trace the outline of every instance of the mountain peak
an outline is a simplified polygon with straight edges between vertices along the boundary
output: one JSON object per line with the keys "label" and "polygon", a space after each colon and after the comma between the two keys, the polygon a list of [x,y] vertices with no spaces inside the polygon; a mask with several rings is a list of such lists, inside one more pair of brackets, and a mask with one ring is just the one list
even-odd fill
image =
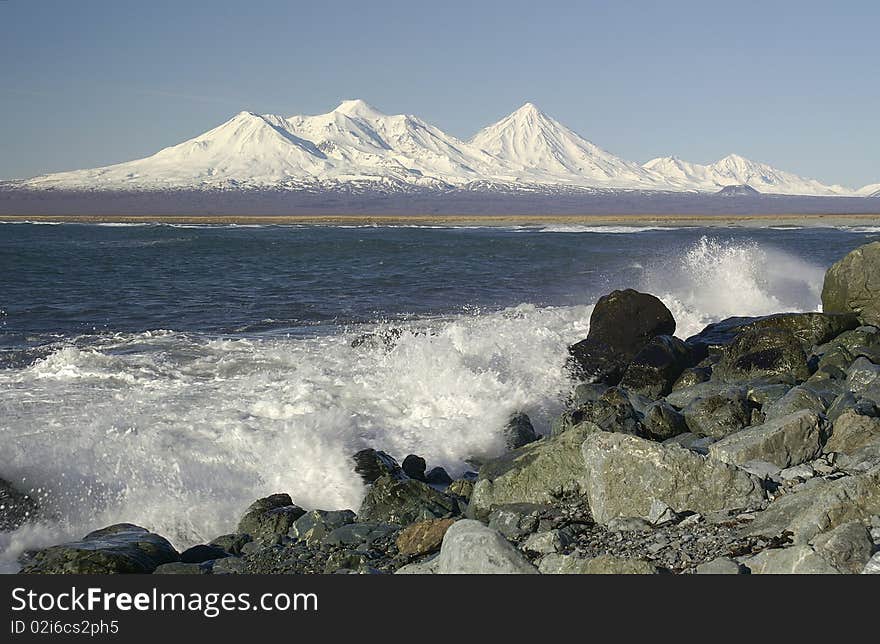
{"label": "mountain peak", "polygon": [[534,103],[530,102],[525,102],[522,106],[517,109],[513,114],[521,114],[525,115],[536,114],[541,114],[541,110]]}
{"label": "mountain peak", "polygon": [[352,117],[370,117],[383,116],[384,114],[362,99],[345,99],[332,112],[339,113]]}

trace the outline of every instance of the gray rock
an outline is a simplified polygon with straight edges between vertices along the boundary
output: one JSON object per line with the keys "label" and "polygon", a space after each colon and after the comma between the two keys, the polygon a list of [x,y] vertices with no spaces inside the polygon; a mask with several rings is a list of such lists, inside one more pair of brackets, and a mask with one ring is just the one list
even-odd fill
{"label": "gray rock", "polygon": [[657,398],[670,393],[674,384],[685,368],[692,364],[692,352],[688,345],[679,339],[669,335],[661,335],[653,338],[638,352],[626,368],[620,382],[620,386],[631,391],[653,398]]}
{"label": "gray rock", "polygon": [[749,425],[751,421],[752,408],[749,402],[743,394],[728,393],[718,394],[696,399],[681,411],[691,432],[703,436],[709,436],[720,439]]}
{"label": "gray rock", "polygon": [[656,499],[653,499],[646,518],[649,523],[655,526],[662,525],[674,521],[678,518],[678,514],[669,506],[665,503]]}
{"label": "gray rock", "polygon": [[193,575],[197,575],[212,574],[212,565],[207,565],[203,563],[193,563],[174,562],[160,565],[154,570],[153,574]]}
{"label": "gray rock", "polygon": [[749,387],[746,394],[747,399],[751,402],[762,407],[773,405],[791,391],[792,387],[786,384],[770,384],[768,385],[760,385]]}
{"label": "gray rock", "polygon": [[178,561],[179,555],[166,539],[143,528],[132,524],[118,524],[89,533],[82,540],[49,547],[36,552],[22,568],[22,572],[32,574],[94,574],[151,573],[160,565]]}
{"label": "gray rock", "polygon": [[212,570],[212,574],[217,575],[242,574],[249,574],[247,562],[243,559],[238,557],[228,557],[216,561],[213,566]]}
{"label": "gray rock", "polygon": [[655,499],[661,501],[679,513],[686,511],[705,513],[734,508],[749,508],[761,505],[765,497],[759,480],[740,469],[713,459],[709,459],[677,446],[664,446],[647,440],[621,434],[596,433],[586,437],[582,449],[585,466],[585,488],[593,516],[598,523],[605,524],[615,517],[639,517],[647,519]]}
{"label": "gray rock", "polygon": [[533,534],[527,538],[523,544],[523,549],[528,552],[544,555],[552,553],[559,553],[571,543],[570,539],[565,532],[558,530],[549,530],[549,531]]}
{"label": "gray rock", "polygon": [[873,363],[865,357],[859,357],[852,363],[847,371],[847,378],[846,382],[848,390],[857,394],[867,392],[880,381],[880,366]]}
{"label": "gray rock", "polygon": [[408,564],[396,570],[394,574],[398,574],[402,575],[409,574],[437,574],[439,565],[439,555],[436,555],[422,561]]}
{"label": "gray rock", "polygon": [[809,463],[802,463],[785,469],[784,469],[779,472],[779,479],[783,481],[802,480],[813,478],[815,475],[815,470]]}
{"label": "gray rock", "polygon": [[566,431],[575,426],[587,423],[594,424],[604,431],[637,434],[644,433],[640,417],[626,392],[617,387],[611,387],[604,392],[597,401],[585,403],[579,407],[565,412],[555,424],[552,433],[556,435]]}
{"label": "gray rock", "polygon": [[688,388],[701,383],[709,381],[711,377],[711,368],[707,367],[692,367],[684,370],[672,387],[672,391],[675,391]]}
{"label": "gray rock", "polygon": [[571,407],[575,408],[580,406],[587,402],[593,402],[598,400],[601,396],[610,386],[603,383],[580,383],[574,387],[570,403]]}
{"label": "gray rock", "polygon": [[871,558],[874,548],[868,529],[861,522],[853,521],[842,524],[827,532],[819,535],[812,540],[811,544],[818,553],[839,571],[852,574],[860,574]]}
{"label": "gray rock", "polygon": [[548,508],[543,505],[528,503],[516,503],[512,504],[505,504],[497,507],[488,515],[488,526],[502,534],[508,539],[517,540],[537,530],[539,525],[541,513]]}
{"label": "gray rock", "polygon": [[331,546],[352,546],[369,545],[398,531],[401,526],[378,522],[357,522],[359,523],[347,524],[335,529],[324,538],[324,543]]}
{"label": "gray rock", "polygon": [[862,415],[853,410],[849,410],[840,414],[833,424],[831,436],[825,446],[825,452],[836,452],[851,453],[869,444],[880,440],[880,418],[876,418]]}
{"label": "gray rock", "polygon": [[738,464],[740,468],[754,475],[760,479],[778,480],[781,471],[780,467],[774,464],[759,460],[753,460]]}
{"label": "gray rock", "polygon": [[651,530],[653,526],[650,522],[644,519],[636,517],[621,517],[611,519],[606,526],[607,530],[611,532],[641,532]]}
{"label": "gray rock", "polygon": [[743,565],[727,557],[719,557],[708,562],[698,565],[695,570],[696,574],[710,574],[714,575],[725,574],[743,574],[748,571]]}
{"label": "gray rock", "polygon": [[710,457],[735,465],[757,460],[768,462],[783,468],[799,464],[817,457],[821,452],[826,433],[825,424],[815,412],[805,410],[793,414],[772,420],[760,426],[747,428],[723,438],[709,447]]}
{"label": "gray rock", "polygon": [[293,524],[288,532],[288,536],[294,539],[302,541],[310,545],[320,543],[335,529],[355,522],[358,518],[352,510],[327,511],[323,510],[312,510],[298,518]]}
{"label": "gray rock", "polygon": [[826,273],[822,293],[823,310],[830,313],[856,313],[864,324],[880,325],[880,242],[874,242],[862,246],[854,250],[832,266]]}
{"label": "gray rock", "polygon": [[756,517],[754,521],[743,529],[745,534],[772,537],[790,531],[795,543],[806,544],[817,535],[851,521],[867,522],[872,515],[880,513],[880,467],[876,467],[867,473],[841,478],[833,481],[814,479],[815,484],[778,498]]}
{"label": "gray rock", "polygon": [[707,381],[686,388],[682,388],[674,391],[665,397],[666,402],[679,409],[683,409],[698,399],[721,395],[733,398],[746,398],[747,388],[743,386],[739,386],[728,383],[713,381]]}
{"label": "gray rock", "polygon": [[805,410],[818,414],[822,414],[826,411],[828,404],[820,394],[804,386],[798,386],[791,389],[780,399],[762,407],[766,422]]}
{"label": "gray rock", "polygon": [[501,534],[477,521],[465,519],[457,522],[449,528],[445,534],[438,559],[437,574],[534,574],[538,572]]}
{"label": "gray rock", "polygon": [[4,479],[0,479],[0,532],[13,531],[25,523],[37,517],[38,511],[38,503],[30,496],[20,492],[10,483]]}
{"label": "gray rock", "polygon": [[756,555],[742,559],[743,565],[747,567],[752,574],[840,574],[838,570],[821,556],[809,545],[795,545],[790,547],[764,550]]}
{"label": "gray rock", "polygon": [[826,412],[826,416],[831,422],[835,422],[845,411],[851,410],[860,415],[871,417],[876,417],[880,416],[877,407],[873,401],[862,398],[849,391],[845,391],[836,398]]}
{"label": "gray rock", "polygon": [[509,449],[515,449],[536,441],[538,438],[529,417],[525,413],[520,412],[513,414],[505,426],[504,430],[505,446]]}
{"label": "gray rock", "polygon": [[244,533],[235,533],[231,534],[223,535],[212,540],[210,544],[219,548],[227,553],[235,556],[239,556],[244,545],[252,541],[251,535]]}
{"label": "gray rock", "polygon": [[872,557],[865,566],[861,573],[862,574],[880,574],[880,552],[876,552]]}
{"label": "gray rock", "polygon": [[580,448],[585,436],[601,430],[593,423],[582,423],[558,435],[527,445],[483,466],[471,497],[467,512],[473,518],[486,518],[493,508],[500,505],[514,503],[526,503],[547,504],[565,491],[576,491],[580,489],[584,471]]}
{"label": "gray rock", "polygon": [[571,370],[585,381],[617,384],[627,366],[641,349],[658,335],[673,335],[675,331],[675,320],[668,308],[655,296],[629,289],[615,291],[598,299],[591,315],[588,337],[569,348]]}
{"label": "gray rock", "polygon": [[539,571],[543,574],[659,574],[660,570],[655,565],[643,560],[623,558],[610,555],[602,555],[598,557],[585,559],[574,555],[548,554],[539,561]]}
{"label": "gray rock", "polygon": [[375,481],[366,494],[358,513],[358,521],[392,523],[405,525],[426,519],[450,517],[461,513],[457,499],[435,489],[423,482],[411,479],[401,480],[388,476],[383,476]]}
{"label": "gray rock", "polygon": [[218,546],[214,545],[207,545],[202,544],[191,547],[180,554],[180,562],[186,564],[200,564],[205,562],[227,557],[230,554]]}
{"label": "gray rock", "polygon": [[724,350],[720,361],[713,369],[712,379],[727,382],[742,382],[760,379],[770,382],[789,382],[793,384],[807,379],[810,375],[805,353],[800,341],[790,332],[778,329],[754,329],[739,334]]}

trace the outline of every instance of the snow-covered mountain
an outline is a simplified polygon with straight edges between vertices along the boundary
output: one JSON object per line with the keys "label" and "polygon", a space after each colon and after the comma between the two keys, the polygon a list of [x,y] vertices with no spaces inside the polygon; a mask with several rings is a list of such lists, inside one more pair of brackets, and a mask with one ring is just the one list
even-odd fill
{"label": "snow-covered mountain", "polygon": [[857,195],[865,197],[880,197],[880,183],[872,184],[865,186],[857,191]]}
{"label": "snow-covered mountain", "polygon": [[367,191],[372,184],[386,191],[418,189],[451,189],[463,187],[482,192],[505,187],[551,193],[559,190],[584,189],[716,192],[725,186],[746,185],[764,193],[800,195],[855,195],[854,191],[838,186],[830,186],[733,155],[707,166],[688,163],[674,157],[655,159],[643,165],[617,157],[592,143],[528,103],[465,142],[412,115],[388,115],[360,100],[346,100],[328,114],[287,117],[241,112],[228,121],[192,139],[164,149],[147,158],[99,168],[49,174],[6,185],[27,189],[139,191],[229,189],[306,189],[314,191],[350,186]]}
{"label": "snow-covered mountain", "polygon": [[854,191],[838,185],[825,185],[816,180],[804,178],[772,167],[766,164],[749,160],[735,154],[731,154],[710,165],[704,165],[689,163],[676,157],[655,158],[642,166],[659,174],[684,188],[692,188],[703,191],[716,191],[726,186],[747,185],[762,193],[777,194],[832,196],[852,195]]}

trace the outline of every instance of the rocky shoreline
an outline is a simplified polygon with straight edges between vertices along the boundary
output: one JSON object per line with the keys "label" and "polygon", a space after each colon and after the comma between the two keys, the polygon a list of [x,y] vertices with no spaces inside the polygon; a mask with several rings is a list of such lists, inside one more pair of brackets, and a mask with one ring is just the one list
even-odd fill
{"label": "rocky shoreline", "polygon": [[[676,337],[673,314],[655,296],[631,290],[612,292],[599,300],[592,315],[588,337],[570,348],[568,366],[573,378],[569,406],[545,437],[537,434],[525,413],[513,415],[505,429],[508,452],[457,480],[413,454],[400,463],[381,451],[369,449],[355,455],[351,466],[369,486],[359,510],[305,510],[283,492],[253,502],[233,532],[179,553],[162,537],[132,524],[110,525],[77,541],[26,553],[21,559],[23,573],[284,574],[296,573],[511,574],[657,574],[880,573],[880,241],[856,249],[827,271],[822,296],[824,313],[783,313],[757,318],[729,318],[684,341]],[[0,479],[0,531],[40,518],[37,502]]]}

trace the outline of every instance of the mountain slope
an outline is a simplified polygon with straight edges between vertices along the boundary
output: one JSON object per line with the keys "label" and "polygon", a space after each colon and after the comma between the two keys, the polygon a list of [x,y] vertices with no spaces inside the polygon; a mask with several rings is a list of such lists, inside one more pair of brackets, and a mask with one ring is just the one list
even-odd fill
{"label": "mountain slope", "polygon": [[735,154],[731,154],[710,165],[692,164],[674,157],[657,158],[645,163],[644,167],[665,177],[670,181],[683,186],[688,186],[701,190],[717,190],[726,186],[745,185],[767,194],[792,194],[826,196],[848,195],[853,192],[841,186],[827,186],[815,180],[804,178],[772,167],[766,164],[749,160]]}
{"label": "mountain slope", "polygon": [[871,197],[880,197],[880,183],[872,184],[865,186],[857,191],[858,196]]}
{"label": "mountain slope", "polygon": [[470,141],[472,145],[509,164],[521,177],[540,182],[567,182],[579,185],[636,188],[652,188],[665,187],[662,179],[634,163],[626,161],[600,148],[542,112],[533,103],[526,103],[510,115],[478,132]]}

